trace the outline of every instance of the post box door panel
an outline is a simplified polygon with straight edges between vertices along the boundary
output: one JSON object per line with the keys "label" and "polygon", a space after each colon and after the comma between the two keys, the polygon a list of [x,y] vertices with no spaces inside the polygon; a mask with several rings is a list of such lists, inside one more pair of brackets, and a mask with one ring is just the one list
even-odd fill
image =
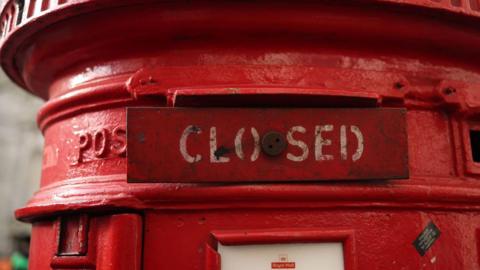
{"label": "post box door panel", "polygon": [[[477,269],[475,241],[467,244],[459,237],[457,233],[476,234],[475,228],[470,225],[480,223],[480,217],[463,212],[447,215],[433,211],[404,211],[388,212],[373,209],[364,209],[363,211],[340,209],[321,210],[314,208],[304,208],[276,209],[272,208],[208,210],[147,211],[145,215],[145,228],[143,252],[143,270],[170,269],[185,270],[189,269],[210,270],[237,270],[241,266],[245,269],[259,269],[274,270],[282,266],[286,269],[322,269],[323,264],[331,266],[331,270],[343,269],[349,270],[390,269]],[[416,244],[430,228],[433,222],[438,229],[440,237],[428,238],[431,243],[425,253],[419,253]],[[317,266],[310,268],[309,263]]]}

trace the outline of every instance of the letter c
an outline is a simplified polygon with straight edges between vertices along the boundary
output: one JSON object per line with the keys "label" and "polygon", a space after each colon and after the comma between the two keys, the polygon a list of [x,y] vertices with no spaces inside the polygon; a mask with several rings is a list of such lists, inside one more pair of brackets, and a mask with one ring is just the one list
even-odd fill
{"label": "letter c", "polygon": [[185,129],[182,134],[180,140],[180,152],[186,162],[193,163],[199,162],[202,158],[202,156],[198,154],[194,155],[196,156],[194,157],[190,155],[189,154],[187,150],[187,139],[189,135],[193,133],[197,134],[201,134],[201,129],[198,127],[194,125],[190,125],[185,128]]}

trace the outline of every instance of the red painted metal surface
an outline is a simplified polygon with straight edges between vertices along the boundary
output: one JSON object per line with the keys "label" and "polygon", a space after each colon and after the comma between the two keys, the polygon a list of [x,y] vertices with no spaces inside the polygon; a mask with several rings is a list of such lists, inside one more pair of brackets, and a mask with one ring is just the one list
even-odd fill
{"label": "red painted metal surface", "polygon": [[[280,109],[264,108],[260,109],[248,108],[214,109],[208,108],[175,109],[169,108],[129,108],[127,112],[128,154],[127,178],[129,182],[231,182],[349,180],[399,179],[408,177],[408,168],[405,111],[401,109],[309,109],[287,108]],[[286,140],[287,145],[278,156],[269,156],[263,149],[263,137],[271,131],[280,133],[278,142]],[[274,148],[275,141],[266,147]],[[161,124],[157,129],[151,127]]]}
{"label": "red painted metal surface", "polygon": [[[478,2],[473,0],[297,1],[195,1],[32,0],[4,2],[0,18],[2,29],[0,55],[2,67],[15,82],[46,101],[37,119],[45,138],[44,158],[39,191],[16,214],[19,219],[33,223],[30,268],[34,270],[59,269],[221,269],[221,257],[216,244],[287,243],[307,241],[303,236],[318,242],[334,240],[343,243],[346,269],[479,269],[480,163],[477,158],[476,133],[480,126],[480,70],[478,66],[480,39]],[[128,181],[127,168],[127,107],[191,107],[200,111],[215,107],[352,109],[357,108],[379,110],[404,109],[405,113],[409,178],[404,180],[387,179],[380,181],[336,181],[288,182],[185,183],[169,182],[132,183]],[[440,229],[440,236],[422,257],[412,244],[431,221]],[[162,123],[147,125],[149,131],[162,130]],[[384,154],[377,162],[399,162]],[[390,126],[403,127],[399,121]]]}
{"label": "red painted metal surface", "polygon": [[60,219],[52,218],[47,221],[40,221],[34,224],[32,231],[31,250],[37,253],[29,259],[29,269],[115,269],[134,270],[141,269],[142,243],[142,219],[139,215],[133,214],[110,214],[108,215],[99,215],[91,216],[88,222],[88,231],[86,231],[88,240],[88,247],[86,254],[61,254],[61,247],[58,242],[62,234],[68,234],[72,235],[78,233],[78,227],[70,226],[62,226],[66,219],[74,220],[79,216],[71,215],[67,215]]}

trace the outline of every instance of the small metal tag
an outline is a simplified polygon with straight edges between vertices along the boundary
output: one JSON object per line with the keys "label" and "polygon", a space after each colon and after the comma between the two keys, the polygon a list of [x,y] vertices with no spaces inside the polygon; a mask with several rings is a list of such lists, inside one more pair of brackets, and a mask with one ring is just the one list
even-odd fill
{"label": "small metal tag", "polygon": [[418,253],[422,256],[426,255],[425,254],[439,237],[440,235],[440,231],[436,225],[432,222],[430,222],[415,240],[412,244],[413,244]]}

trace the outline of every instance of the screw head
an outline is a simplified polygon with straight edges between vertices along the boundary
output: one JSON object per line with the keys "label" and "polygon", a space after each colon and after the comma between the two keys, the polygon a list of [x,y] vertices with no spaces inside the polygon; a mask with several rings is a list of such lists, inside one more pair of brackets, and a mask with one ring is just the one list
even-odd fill
{"label": "screw head", "polygon": [[443,93],[446,95],[452,95],[456,93],[456,89],[452,87],[445,87],[447,88],[443,89]]}
{"label": "screw head", "polygon": [[277,156],[283,153],[286,148],[286,142],[285,138],[281,133],[273,131],[270,131],[265,134],[262,138],[261,143],[262,151],[269,156]]}

